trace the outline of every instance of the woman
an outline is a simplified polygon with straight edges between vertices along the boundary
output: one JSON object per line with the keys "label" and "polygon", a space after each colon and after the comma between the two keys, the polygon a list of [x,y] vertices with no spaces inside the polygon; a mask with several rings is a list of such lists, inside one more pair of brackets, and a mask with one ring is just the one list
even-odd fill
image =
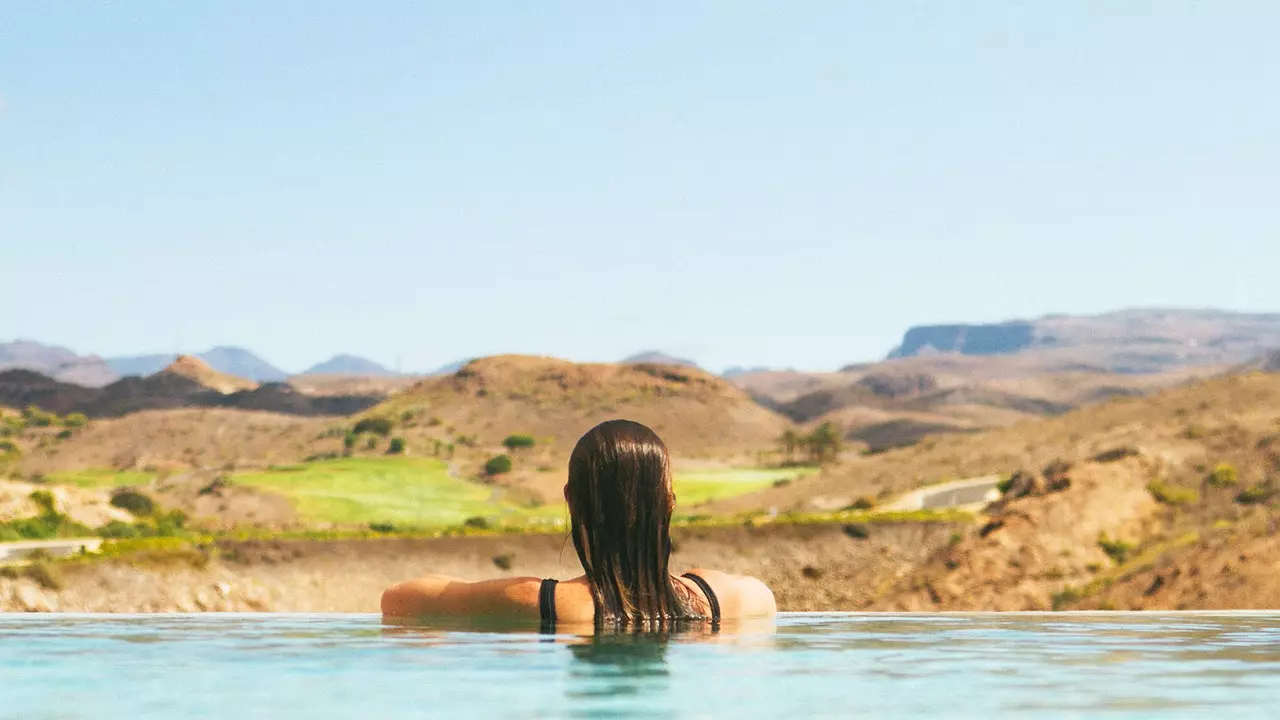
{"label": "woman", "polygon": [[396,617],[455,616],[540,620],[544,626],[593,624],[599,626],[666,627],[684,620],[726,620],[771,616],[777,612],[772,592],[759,580],[700,568],[677,577],[669,573],[670,522],[675,503],[667,448],[652,430],[633,421],[615,420],[599,424],[580,439],[571,456],[564,494],[569,507],[572,540],[586,574],[564,582],[525,577],[470,582],[433,574],[388,588],[382,599],[383,615]]}

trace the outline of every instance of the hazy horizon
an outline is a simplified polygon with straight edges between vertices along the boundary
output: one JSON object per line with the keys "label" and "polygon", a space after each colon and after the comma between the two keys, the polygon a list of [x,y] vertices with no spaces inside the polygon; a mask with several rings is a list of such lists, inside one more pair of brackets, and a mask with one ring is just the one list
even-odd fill
{"label": "hazy horizon", "polygon": [[494,7],[314,2],[271,5],[21,4],[6,8],[0,28],[0,228],[8,303],[0,303],[0,337],[24,338],[108,357],[238,346],[294,373],[341,352],[419,373],[459,359],[512,352],[603,362],[654,349],[721,371],[730,365],[827,369],[883,357],[914,324],[989,322],[1140,307],[1219,307],[1248,312],[1280,311],[1278,205],[1280,101],[1269,87],[1280,70],[1280,7],[1265,3],[1150,2],[969,8],[922,2],[882,6],[711,3],[621,7],[576,3]]}

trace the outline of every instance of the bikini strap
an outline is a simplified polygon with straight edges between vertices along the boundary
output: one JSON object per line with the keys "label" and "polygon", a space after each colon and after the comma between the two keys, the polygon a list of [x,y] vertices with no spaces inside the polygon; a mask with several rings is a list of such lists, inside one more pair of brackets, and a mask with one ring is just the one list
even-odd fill
{"label": "bikini strap", "polygon": [[543,579],[541,583],[539,593],[539,610],[542,626],[542,630],[548,632],[553,630],[556,624],[555,592],[558,581],[554,579]]}
{"label": "bikini strap", "polygon": [[699,575],[689,572],[681,576],[694,582],[704,593],[709,603],[712,615],[711,619],[713,624],[719,623],[721,618],[721,609],[716,595],[707,582]]}

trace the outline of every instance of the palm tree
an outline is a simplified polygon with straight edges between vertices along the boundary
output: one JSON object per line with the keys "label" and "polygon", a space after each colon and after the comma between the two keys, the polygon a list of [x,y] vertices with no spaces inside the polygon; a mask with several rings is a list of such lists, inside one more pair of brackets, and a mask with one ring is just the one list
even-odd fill
{"label": "palm tree", "polygon": [[785,453],[785,465],[793,465],[795,451],[801,444],[802,440],[798,432],[793,428],[787,428],[782,434],[778,441]]}
{"label": "palm tree", "polygon": [[803,439],[808,448],[812,459],[819,464],[824,464],[836,458],[839,454],[841,441],[841,433],[834,423],[828,421],[822,423]]}

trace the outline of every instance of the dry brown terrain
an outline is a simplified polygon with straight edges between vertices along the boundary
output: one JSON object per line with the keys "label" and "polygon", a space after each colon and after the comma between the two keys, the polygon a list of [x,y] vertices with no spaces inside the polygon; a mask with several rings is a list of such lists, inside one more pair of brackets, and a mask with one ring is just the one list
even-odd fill
{"label": "dry brown terrain", "polygon": [[405,389],[418,382],[420,378],[409,376],[360,376],[309,374],[289,377],[288,384],[304,394],[319,396],[367,396],[386,397]]}
{"label": "dry brown terrain", "polygon": [[805,425],[834,421],[852,442],[877,451],[912,444],[926,436],[972,432],[1060,414],[1068,410],[1115,397],[1137,396],[1229,371],[1227,366],[1204,366],[1147,374],[1112,373],[1071,363],[1049,362],[1035,353],[981,357],[949,355],[904,358],[850,367],[836,373],[763,372],[743,375],[731,380],[762,403]]}
{"label": "dry brown terrain", "polygon": [[499,356],[472,361],[455,375],[425,379],[372,410],[368,414],[398,417],[407,412],[452,428],[484,445],[497,445],[507,434],[528,433],[561,452],[567,452],[583,433],[602,420],[624,417],[649,425],[665,439],[675,455],[682,457],[718,457],[772,448],[781,431],[790,424],[786,419],[754,403],[746,394],[719,378],[697,369],[649,364],[581,364],[550,358],[518,356]]}
{"label": "dry brown terrain", "polygon": [[[1255,440],[1280,430],[1280,374],[1255,373],[1223,377],[1200,383],[1160,391],[1146,397],[1114,398],[1055,418],[1027,421],[973,435],[956,435],[931,438],[918,446],[865,457],[846,457],[842,463],[817,476],[786,486],[713,503],[708,511],[735,512],[761,507],[820,510],[849,505],[862,496],[895,494],[925,484],[952,479],[1011,473],[1021,468],[1040,468],[1056,459],[1080,460],[1119,446],[1132,446],[1189,474],[1192,467],[1210,465],[1235,449],[1234,435],[1243,433]],[[1263,471],[1257,458],[1245,457],[1253,473]]]}

